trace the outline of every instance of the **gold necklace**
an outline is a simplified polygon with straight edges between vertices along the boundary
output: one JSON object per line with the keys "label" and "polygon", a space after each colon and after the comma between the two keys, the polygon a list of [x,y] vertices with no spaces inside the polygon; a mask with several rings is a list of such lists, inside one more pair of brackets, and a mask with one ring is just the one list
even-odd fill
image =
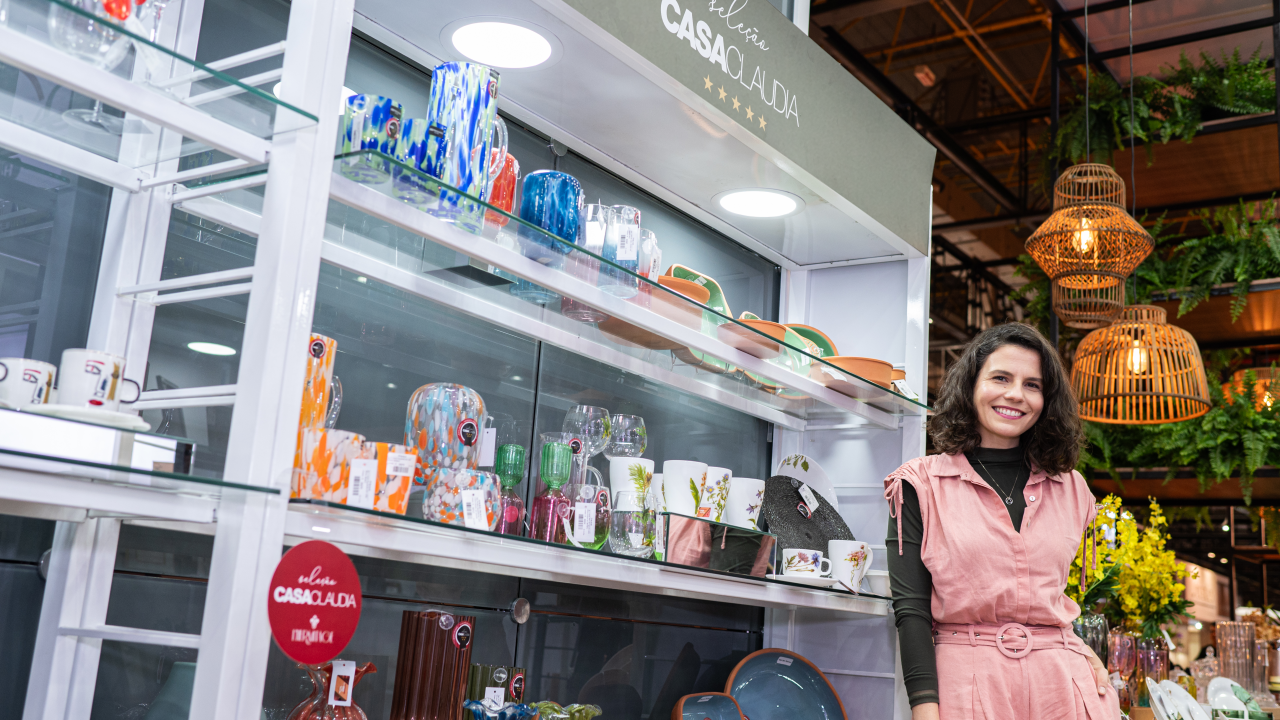
{"label": "gold necklace", "polygon": [[1016,489],[1021,470],[1015,475],[1015,481],[1009,493],[1005,493],[996,480],[994,475],[985,466],[975,453],[974,458],[986,473],[989,477],[991,486],[996,489],[999,495],[1003,497],[1006,505],[1013,506],[1012,494]]}

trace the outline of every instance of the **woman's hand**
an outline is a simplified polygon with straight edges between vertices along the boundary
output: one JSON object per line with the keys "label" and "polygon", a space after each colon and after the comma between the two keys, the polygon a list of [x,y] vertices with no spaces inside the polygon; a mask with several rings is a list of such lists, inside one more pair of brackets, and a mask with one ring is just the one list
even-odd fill
{"label": "woman's hand", "polygon": [[1109,674],[1105,666],[1090,647],[1086,645],[1085,649],[1089,663],[1094,673],[1097,684],[1097,690],[1099,695],[1104,695],[1108,688],[1110,687]]}
{"label": "woman's hand", "polygon": [[939,720],[939,705],[936,703],[923,703],[912,707],[912,720]]}

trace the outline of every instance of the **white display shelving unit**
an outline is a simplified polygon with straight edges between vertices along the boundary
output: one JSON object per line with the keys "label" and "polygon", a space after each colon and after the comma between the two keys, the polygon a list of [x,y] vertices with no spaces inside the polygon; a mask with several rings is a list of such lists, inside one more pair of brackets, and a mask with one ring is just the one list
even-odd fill
{"label": "white display shelving unit", "polygon": [[[882,544],[886,514],[878,481],[899,464],[923,452],[924,407],[853,376],[840,376],[860,397],[834,392],[817,376],[767,361],[541,264],[333,171],[337,115],[352,26],[426,66],[440,59],[389,30],[381,0],[356,13],[355,0],[293,2],[286,41],[208,64],[194,62],[203,3],[187,0],[166,18],[154,45],[138,42],[130,73],[98,67],[53,46],[34,21],[54,0],[9,0],[9,24],[0,23],[0,60],[124,112],[125,121],[147,129],[106,148],[70,142],[18,106],[0,117],[0,146],[114,188],[88,346],[126,355],[129,377],[142,381],[157,305],[249,295],[237,384],[144,393],[136,409],[233,406],[225,483],[132,468],[125,438],[117,454],[100,462],[0,452],[0,512],[58,520],[24,716],[26,720],[88,719],[103,639],[198,649],[191,720],[259,717],[269,645],[265,597],[282,544],[313,538],[329,540],[351,553],[429,565],[769,608],[766,643],[795,649],[816,660],[847,699],[871,686],[883,712],[906,718],[906,702],[896,686],[892,624],[885,599],[685,569],[350,511],[286,502],[306,358],[288,350],[306,345],[321,265],[334,266],[774,424],[776,458],[802,451],[839,472],[841,507],[858,537]],[[925,387],[929,257],[898,241],[884,254],[804,265],[707,215],[695,202],[612,156],[606,142],[559,126],[527,102],[515,101],[503,110],[773,259],[783,267],[781,320],[821,326],[850,355],[882,356],[904,366],[911,386]],[[159,525],[215,537],[201,634],[188,636],[105,624],[121,522]],[[442,281],[346,226],[330,202],[542,286],[793,391],[792,399],[761,389],[761,382],[694,371],[662,354],[632,347],[541,307]],[[171,212],[175,207],[258,238],[252,267],[168,280],[159,279]],[[583,20],[559,0],[498,3],[550,16],[579,29]],[[235,81],[227,74],[246,64],[282,55],[282,68]],[[196,153],[215,160],[189,168]]]}

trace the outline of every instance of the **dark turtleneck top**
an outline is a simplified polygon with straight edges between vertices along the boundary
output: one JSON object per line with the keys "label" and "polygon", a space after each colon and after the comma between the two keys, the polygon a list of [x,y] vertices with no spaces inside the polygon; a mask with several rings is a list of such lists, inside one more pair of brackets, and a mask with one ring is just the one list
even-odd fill
{"label": "dark turtleneck top", "polygon": [[[911,706],[938,701],[938,681],[932,634],[933,620],[931,610],[932,577],[921,558],[923,526],[918,495],[910,483],[903,483],[903,500],[901,509],[903,554],[897,554],[898,536],[897,521],[890,517],[886,543],[888,547],[888,568],[903,668],[904,680]],[[1012,525],[1019,533],[1026,503],[1023,491],[1030,475],[1022,447],[1004,450],[980,448],[965,455],[977,473],[1000,497],[1002,503],[1008,495],[1013,500],[1007,507]]]}

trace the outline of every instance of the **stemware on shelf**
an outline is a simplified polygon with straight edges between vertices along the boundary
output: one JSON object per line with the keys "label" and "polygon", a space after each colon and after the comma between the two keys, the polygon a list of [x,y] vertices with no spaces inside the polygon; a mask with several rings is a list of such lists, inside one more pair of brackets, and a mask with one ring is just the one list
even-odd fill
{"label": "stemware on shelf", "polygon": [[504,444],[497,449],[495,460],[495,470],[502,485],[498,525],[496,529],[500,534],[523,535],[525,503],[515,489],[522,482],[526,458],[525,447],[515,444]]}
{"label": "stemware on shelf", "polygon": [[1215,631],[1219,656],[1219,673],[1246,688],[1252,683],[1254,646],[1256,639],[1256,625],[1251,622],[1217,622]]}
{"label": "stemware on shelf", "polygon": [[1130,707],[1137,702],[1134,689],[1135,670],[1137,666],[1137,648],[1134,636],[1121,629],[1114,629],[1109,632],[1108,639],[1108,670],[1119,675],[1122,685],[1117,689],[1122,710]]}
{"label": "stemware on shelf", "polygon": [[599,406],[576,405],[567,412],[562,425],[562,431],[572,436],[571,445],[578,442],[580,449],[575,446],[575,464],[571,481],[575,484],[584,484],[591,458],[603,450],[611,439],[611,420],[608,410]]}
{"label": "stemware on shelf", "polygon": [[647,432],[643,417],[634,415],[612,415],[610,426],[610,439],[603,452],[606,458],[630,457],[635,458],[641,457],[647,448]]}
{"label": "stemware on shelf", "polygon": [[[63,51],[105,70],[112,70],[124,60],[130,47],[130,38],[115,30],[112,24],[117,19],[109,13],[103,0],[64,0],[64,4],[83,13],[53,3],[49,5],[48,25],[49,36],[53,45]],[[93,109],[71,109],[63,112],[62,117],[74,127],[87,128],[118,135],[123,133],[123,120],[103,112],[101,100],[96,100]]]}
{"label": "stemware on shelf", "polygon": [[599,549],[608,541],[612,508],[609,489],[603,484],[600,473],[595,468],[587,467],[596,482],[572,484],[563,487],[564,495],[570,501],[564,506],[560,530],[556,537],[555,542],[591,549]]}

